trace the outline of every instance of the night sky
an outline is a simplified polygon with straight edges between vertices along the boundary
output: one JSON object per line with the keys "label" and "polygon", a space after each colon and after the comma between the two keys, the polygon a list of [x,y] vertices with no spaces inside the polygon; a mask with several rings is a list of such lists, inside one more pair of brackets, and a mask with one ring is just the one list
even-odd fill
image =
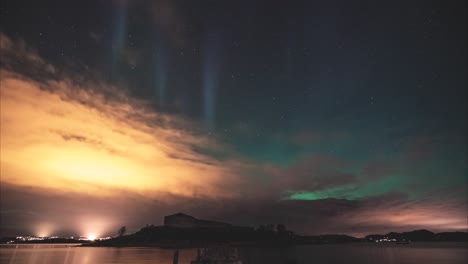
{"label": "night sky", "polygon": [[38,1],[4,0],[1,9],[1,164],[1,235],[63,235],[114,234],[119,226],[126,225],[130,233],[148,224],[161,224],[163,216],[181,211],[198,217],[251,226],[282,222],[295,232],[305,234],[340,233],[358,235],[425,228],[435,231],[468,230],[467,117],[467,1],[161,1]]}

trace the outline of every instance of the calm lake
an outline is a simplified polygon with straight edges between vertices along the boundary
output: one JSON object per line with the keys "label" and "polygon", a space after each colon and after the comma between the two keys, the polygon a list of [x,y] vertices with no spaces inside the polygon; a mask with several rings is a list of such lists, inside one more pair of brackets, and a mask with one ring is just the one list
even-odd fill
{"label": "calm lake", "polygon": [[[276,263],[280,264],[325,263],[342,263],[355,264],[359,263],[400,264],[420,263],[429,264],[447,264],[468,263],[468,243],[413,243],[408,245],[363,243],[363,244],[327,245],[312,245],[278,249],[241,249],[240,254],[243,264]],[[127,263],[138,264],[173,263],[174,250],[169,250],[153,248],[103,248],[69,247],[65,245],[38,245],[1,245],[0,250],[0,263],[11,264],[103,264],[114,264]],[[180,250],[178,264],[189,264],[196,256],[197,250]]]}

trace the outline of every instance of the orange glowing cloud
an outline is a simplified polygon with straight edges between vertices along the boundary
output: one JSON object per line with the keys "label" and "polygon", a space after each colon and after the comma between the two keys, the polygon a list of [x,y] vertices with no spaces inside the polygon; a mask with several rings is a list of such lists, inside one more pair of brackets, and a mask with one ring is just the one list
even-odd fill
{"label": "orange glowing cloud", "polygon": [[[36,51],[28,48],[23,41],[13,41],[1,33],[1,51],[5,58],[1,66],[0,114],[1,150],[0,161],[2,182],[22,186],[31,186],[54,189],[58,191],[84,193],[96,195],[114,195],[116,190],[122,190],[154,195],[164,193],[185,196],[216,197],[228,197],[233,195],[228,188],[220,188],[237,180],[226,161],[222,167],[217,160],[194,150],[195,146],[204,149],[219,148],[219,143],[192,132],[196,125],[175,116],[157,113],[149,107],[146,102],[132,99],[116,88],[89,81],[78,85],[72,82],[70,78],[58,78],[55,67],[47,64]],[[32,80],[8,66],[15,60],[22,61],[46,74],[55,74],[54,80],[40,81]]]}
{"label": "orange glowing cloud", "polygon": [[[191,150],[191,146],[212,144],[207,139],[192,135],[184,130],[169,127],[178,121],[133,105],[129,102],[113,102],[105,101],[103,96],[65,82],[49,82],[45,84],[46,89],[41,89],[40,84],[7,72],[2,72],[1,101],[1,167],[2,181],[19,185],[38,186],[64,190],[99,194],[110,194],[111,188],[128,189],[140,192],[167,192],[180,195],[204,194],[208,196],[229,194],[215,189],[218,181],[232,179],[230,172],[217,164],[216,160]],[[165,127],[158,127],[156,120],[163,121]]]}
{"label": "orange glowing cloud", "polygon": [[[102,194],[109,194],[110,188],[128,189],[143,192],[166,192],[182,195],[191,195],[197,193],[207,195],[222,195],[214,187],[220,179],[229,180],[229,172],[217,165],[215,160],[191,150],[190,146],[201,144],[211,144],[205,139],[194,136],[182,130],[168,127],[169,117],[147,112],[128,103],[105,102],[102,97],[63,82],[59,83],[47,83],[47,89],[41,89],[38,83],[22,79],[7,72],[2,72],[1,103],[1,167],[2,181],[20,185],[39,186],[63,190]],[[150,123],[159,119],[165,119],[165,128]]]}

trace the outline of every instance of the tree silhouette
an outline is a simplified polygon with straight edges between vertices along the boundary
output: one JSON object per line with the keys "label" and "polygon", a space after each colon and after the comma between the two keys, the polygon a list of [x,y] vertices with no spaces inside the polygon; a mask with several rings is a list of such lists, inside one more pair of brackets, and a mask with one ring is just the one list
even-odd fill
{"label": "tree silhouette", "polygon": [[266,226],[266,230],[271,233],[275,232],[275,228],[274,224],[267,224]]}
{"label": "tree silhouette", "polygon": [[123,227],[119,228],[118,232],[118,236],[120,237],[124,235],[126,232],[126,226],[121,226]]}
{"label": "tree silhouette", "polygon": [[281,235],[285,234],[287,230],[285,225],[283,224],[277,224],[276,228],[277,234]]}

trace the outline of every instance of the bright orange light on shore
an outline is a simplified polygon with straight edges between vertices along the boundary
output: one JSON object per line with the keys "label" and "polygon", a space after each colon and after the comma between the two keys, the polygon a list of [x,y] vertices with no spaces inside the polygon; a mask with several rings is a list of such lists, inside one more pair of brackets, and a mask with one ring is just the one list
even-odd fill
{"label": "bright orange light on shore", "polygon": [[88,234],[87,237],[88,240],[92,241],[96,240],[97,236],[96,234],[92,233],[90,234]]}

